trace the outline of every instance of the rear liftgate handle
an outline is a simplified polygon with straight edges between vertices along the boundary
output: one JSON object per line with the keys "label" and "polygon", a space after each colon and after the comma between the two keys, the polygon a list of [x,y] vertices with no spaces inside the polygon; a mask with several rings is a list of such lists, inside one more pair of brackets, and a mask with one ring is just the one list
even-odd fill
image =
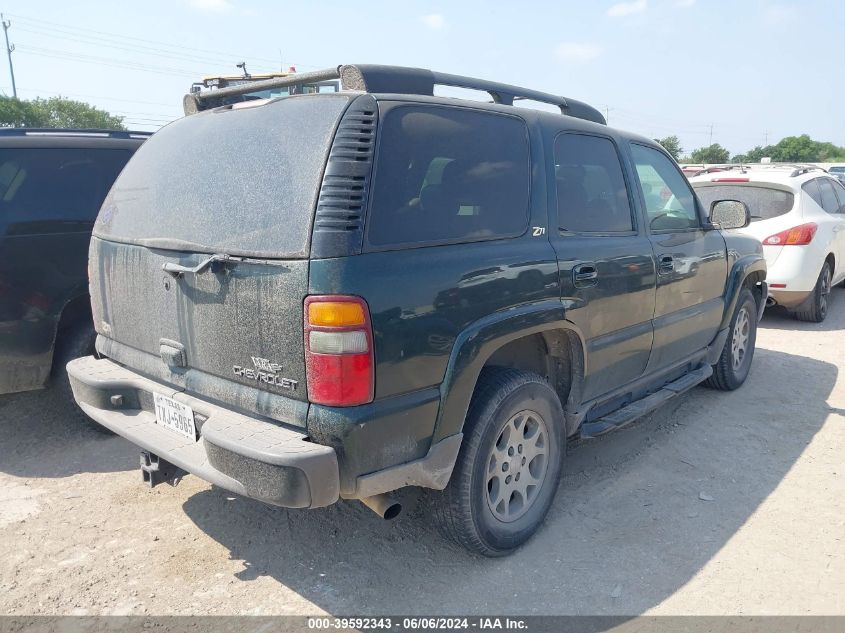
{"label": "rear liftgate handle", "polygon": [[573,283],[576,288],[587,288],[596,286],[598,283],[598,273],[595,264],[591,262],[586,262],[575,265],[572,270]]}

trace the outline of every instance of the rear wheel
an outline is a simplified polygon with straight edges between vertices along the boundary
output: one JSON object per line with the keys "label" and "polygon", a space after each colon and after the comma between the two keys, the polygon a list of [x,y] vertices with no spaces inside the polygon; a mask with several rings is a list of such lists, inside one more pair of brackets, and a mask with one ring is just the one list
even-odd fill
{"label": "rear wheel", "polygon": [[807,303],[801,309],[797,310],[793,313],[796,318],[803,321],[814,322],[822,322],[827,316],[832,275],[830,264],[826,261],[822,268],[813,291]]}
{"label": "rear wheel", "polygon": [[506,555],[529,539],[540,526],[552,504],[559,481],[565,445],[563,412],[558,396],[542,377],[522,370],[491,368],[483,371],[465,423],[463,444],[449,484],[445,490],[433,496],[433,514],[442,532],[450,539],[472,551],[488,556]]}
{"label": "rear wheel", "polygon": [[738,389],[747,378],[753,358],[756,342],[757,320],[757,303],[751,291],[745,287],[737,300],[737,305],[729,327],[729,335],[718,361],[713,367],[713,373],[705,383],[709,387],[725,391]]}
{"label": "rear wheel", "polygon": [[70,422],[81,423],[103,434],[113,434],[110,430],[94,421],[81,410],[74,399],[66,368],[67,363],[76,358],[94,354],[96,334],[91,325],[81,324],[58,333],[52,371],[49,388],[52,396],[56,401],[66,412],[66,417]]}

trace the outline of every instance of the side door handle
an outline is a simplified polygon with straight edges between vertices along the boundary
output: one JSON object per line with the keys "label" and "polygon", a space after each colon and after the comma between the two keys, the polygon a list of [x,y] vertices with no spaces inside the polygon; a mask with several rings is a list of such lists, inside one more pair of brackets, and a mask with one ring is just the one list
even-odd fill
{"label": "side door handle", "polygon": [[590,262],[586,262],[575,265],[572,270],[573,280],[574,286],[578,288],[587,288],[596,286],[598,283],[598,273],[595,264]]}
{"label": "side door handle", "polygon": [[672,255],[661,255],[658,259],[658,274],[669,274],[674,272],[674,259]]}

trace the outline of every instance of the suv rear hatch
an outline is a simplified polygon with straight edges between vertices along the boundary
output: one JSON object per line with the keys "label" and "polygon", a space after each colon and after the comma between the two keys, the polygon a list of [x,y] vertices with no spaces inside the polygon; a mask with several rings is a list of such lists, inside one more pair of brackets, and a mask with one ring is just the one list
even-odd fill
{"label": "suv rear hatch", "polygon": [[263,104],[213,110],[178,120],[155,134],[136,154],[116,182],[97,218],[90,253],[91,295],[100,352],[133,369],[196,394],[304,427],[307,410],[302,309],[308,286],[308,258],[315,203],[335,128],[350,99],[343,95],[310,95],[280,99]]}

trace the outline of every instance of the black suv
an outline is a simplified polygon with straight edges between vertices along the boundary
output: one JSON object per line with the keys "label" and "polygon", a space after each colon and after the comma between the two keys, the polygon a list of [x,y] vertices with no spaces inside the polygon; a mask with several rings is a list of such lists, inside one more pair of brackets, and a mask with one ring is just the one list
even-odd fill
{"label": "black suv", "polygon": [[[51,374],[63,374],[67,362],[72,358],[93,353],[95,333],[92,327],[86,268],[90,234],[99,209],[111,185],[137,148],[150,135],[145,133],[93,130],[0,128],[0,299],[0,394],[42,388],[50,382]],[[66,377],[55,376],[54,384],[70,396]]]}
{"label": "black suv", "polygon": [[[343,91],[224,105],[237,88],[186,97],[186,117],[162,129],[140,149],[109,193],[96,224],[90,252],[98,357],[75,360],[68,368],[77,402],[96,421],[141,446],[144,478],[152,485],[183,468],[227,490],[285,507],[325,507],[341,498],[361,500],[387,519],[400,511],[390,492],[406,486],[429,487],[432,510],[449,537],[486,556],[505,554],[524,542],[542,522],[557,489],[567,437],[597,435],[626,424],[703,381],[719,389],[737,389],[750,371],[757,323],[767,295],[761,243],[719,230],[748,223],[748,209],[734,201],[716,201],[707,215],[674,161],[654,142],[607,128],[601,114],[587,104],[517,87],[423,70],[378,66],[346,66],[266,83],[342,79]],[[443,84],[487,91],[495,103],[434,97],[434,86]],[[560,114],[513,106],[521,99],[552,103]]]}

